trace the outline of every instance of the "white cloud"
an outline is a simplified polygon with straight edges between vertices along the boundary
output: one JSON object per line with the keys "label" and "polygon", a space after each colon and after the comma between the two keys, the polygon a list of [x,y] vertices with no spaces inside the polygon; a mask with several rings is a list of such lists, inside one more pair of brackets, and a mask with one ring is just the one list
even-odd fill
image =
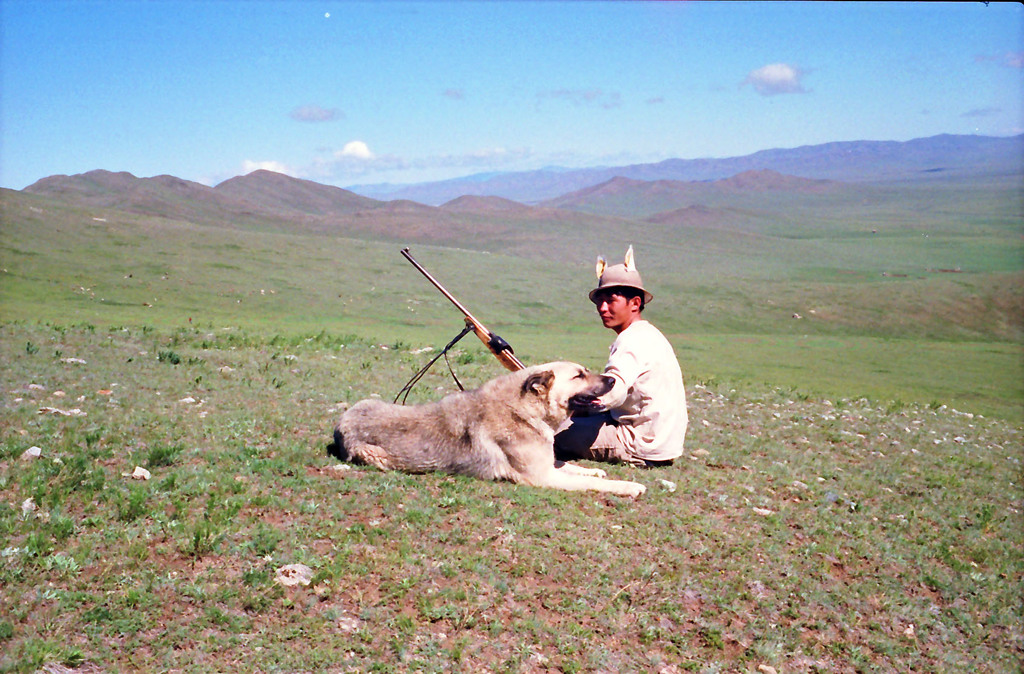
{"label": "white cloud", "polygon": [[295,108],[289,115],[294,120],[305,122],[328,122],[343,118],[344,114],[340,110],[333,108],[327,109],[317,105],[306,105]]}
{"label": "white cloud", "polygon": [[275,161],[261,161],[245,160],[243,163],[243,175],[258,170],[265,170],[283,174],[293,176],[293,171],[287,166],[282,163]]}
{"label": "white cloud", "polygon": [[749,73],[740,86],[750,84],[761,96],[771,96],[780,94],[801,93],[806,93],[801,81],[805,71],[788,64],[778,63],[764,66]]}
{"label": "white cloud", "polygon": [[352,158],[362,160],[373,160],[375,157],[365,142],[357,140],[349,141],[340,151],[335,152],[335,158]]}
{"label": "white cloud", "polygon": [[401,170],[408,167],[407,162],[399,157],[390,155],[376,155],[364,141],[352,140],[344,145],[340,150],[331,150],[323,148],[328,154],[317,158],[302,170],[303,175],[311,179],[334,179],[343,180],[368,176],[374,173]]}
{"label": "white cloud", "polygon": [[451,172],[456,169],[465,169],[489,171],[528,168],[524,163],[534,158],[534,153],[526,148],[489,147],[459,153],[427,155],[408,159],[393,155],[373,153],[365,142],[355,140],[346,144],[342,149],[333,151],[322,149],[326,153],[299,171],[302,177],[309,179],[344,182],[372,177],[376,180],[407,180],[414,181],[438,179],[451,176]]}

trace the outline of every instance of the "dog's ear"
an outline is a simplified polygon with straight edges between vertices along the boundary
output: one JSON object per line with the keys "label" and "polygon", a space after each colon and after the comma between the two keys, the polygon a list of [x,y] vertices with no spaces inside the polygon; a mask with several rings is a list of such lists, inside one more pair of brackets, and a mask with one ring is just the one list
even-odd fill
{"label": "dog's ear", "polygon": [[553,371],[548,370],[540,372],[536,372],[527,377],[522,386],[522,395],[529,393],[533,393],[539,395],[545,394],[550,388],[555,376]]}

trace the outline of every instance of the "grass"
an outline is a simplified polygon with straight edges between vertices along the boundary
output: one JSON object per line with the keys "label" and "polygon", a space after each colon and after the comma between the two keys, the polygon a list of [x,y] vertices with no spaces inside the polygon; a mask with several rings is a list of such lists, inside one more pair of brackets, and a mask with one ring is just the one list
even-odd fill
{"label": "grass", "polygon": [[[51,663],[113,671],[622,671],[749,671],[763,664],[781,671],[1016,671],[1022,656],[1021,428],[1006,422],[955,411],[947,406],[862,398],[820,398],[795,389],[689,380],[691,424],[686,458],[674,467],[653,472],[613,467],[611,473],[649,485],[641,500],[555,492],[437,475],[409,476],[358,468],[339,472],[325,452],[333,420],[345,405],[375,393],[389,399],[427,356],[350,335],[267,336],[238,329],[102,328],[8,324],[0,328],[0,377],[4,384],[0,433],[1,671],[31,672]],[[498,373],[500,366],[472,349],[458,355],[460,379],[474,385]],[[316,571],[312,585],[286,588],[274,582],[274,570],[287,563],[304,563]],[[417,400],[434,399],[453,384],[437,369],[412,394]],[[127,477],[137,465],[152,471],[148,482]],[[30,445],[42,448],[40,459],[20,458]]]}
{"label": "grass", "polygon": [[[1020,238],[1009,225],[1008,191],[981,191],[973,211],[996,224],[964,225],[960,220],[969,191],[936,192],[932,187],[871,192],[859,199],[821,202],[819,194],[802,203],[791,195],[773,207],[788,217],[775,221],[769,209],[758,217],[772,228],[750,236],[647,226],[616,220],[611,230],[599,221],[589,253],[580,248],[574,231],[550,224],[551,245],[525,252],[513,247],[492,252],[415,245],[414,253],[459,299],[528,358],[560,356],[600,368],[608,341],[584,298],[592,282],[591,257],[624,249],[630,240],[640,242],[642,268],[657,296],[648,314],[674,341],[686,371],[699,379],[737,380],[808,390],[827,397],[865,395],[927,403],[937,401],[964,410],[1024,421],[1024,355],[1019,338],[1024,330],[1024,268]],[[101,329],[124,325],[169,329],[231,324],[264,336],[330,333],[422,345],[447,341],[461,328],[459,313],[398,255],[398,245],[321,233],[231,229],[109,211],[99,222],[91,211],[5,190],[0,255],[0,302],[6,320],[93,324]],[[870,217],[891,223],[878,237],[861,220]],[[969,271],[955,274],[936,270],[959,264]],[[163,358],[179,357],[174,348],[165,348]]]}
{"label": "grass", "polygon": [[[57,665],[91,671],[662,671],[940,671],[1014,672],[1023,664],[1021,426],[1024,421],[1024,264],[1017,183],[953,183],[863,186],[831,195],[721,195],[732,220],[720,229],[665,227],[594,215],[581,245],[579,219],[495,223],[480,216],[446,246],[277,222],[205,224],[78,207],[5,190],[0,195],[0,672],[32,672]],[[345,406],[373,394],[389,400],[430,356],[419,349],[444,345],[462,326],[458,312],[397,255],[407,242],[424,265],[529,363],[568,358],[600,369],[609,340],[585,301],[596,253],[613,257],[635,242],[642,271],[657,295],[648,316],[671,337],[687,378],[691,422],[684,461],[657,472],[612,467],[613,475],[644,482],[650,490],[641,500],[554,492],[433,475],[412,476],[336,468],[325,452],[333,421]],[[502,371],[469,337],[452,357],[461,380],[474,386]],[[454,387],[440,365],[411,394],[409,402],[432,400]],[[279,566],[304,563],[316,572],[311,585],[287,588],[273,581]]]}

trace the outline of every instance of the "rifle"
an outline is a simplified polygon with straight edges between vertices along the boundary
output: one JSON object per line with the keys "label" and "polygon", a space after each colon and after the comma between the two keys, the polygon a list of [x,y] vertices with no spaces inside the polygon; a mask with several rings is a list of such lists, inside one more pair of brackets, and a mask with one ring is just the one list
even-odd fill
{"label": "rifle", "polygon": [[489,330],[478,320],[448,291],[428,272],[414,259],[407,247],[401,250],[402,255],[419,271],[449,300],[465,315],[466,329],[463,334],[471,330],[501,363],[511,371],[518,371],[525,367],[514,354],[512,347],[502,338]]}

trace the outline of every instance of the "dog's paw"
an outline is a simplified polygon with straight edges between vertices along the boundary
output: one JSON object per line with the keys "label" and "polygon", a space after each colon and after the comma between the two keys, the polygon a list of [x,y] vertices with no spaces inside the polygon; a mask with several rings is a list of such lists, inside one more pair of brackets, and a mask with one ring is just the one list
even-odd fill
{"label": "dog's paw", "polygon": [[625,489],[626,495],[633,498],[637,498],[643,495],[647,489],[645,485],[633,482],[627,482],[628,487]]}
{"label": "dog's paw", "polygon": [[580,466],[575,463],[556,461],[554,465],[556,470],[560,470],[568,474],[599,478],[607,478],[607,473],[603,469],[597,468],[591,468]]}

